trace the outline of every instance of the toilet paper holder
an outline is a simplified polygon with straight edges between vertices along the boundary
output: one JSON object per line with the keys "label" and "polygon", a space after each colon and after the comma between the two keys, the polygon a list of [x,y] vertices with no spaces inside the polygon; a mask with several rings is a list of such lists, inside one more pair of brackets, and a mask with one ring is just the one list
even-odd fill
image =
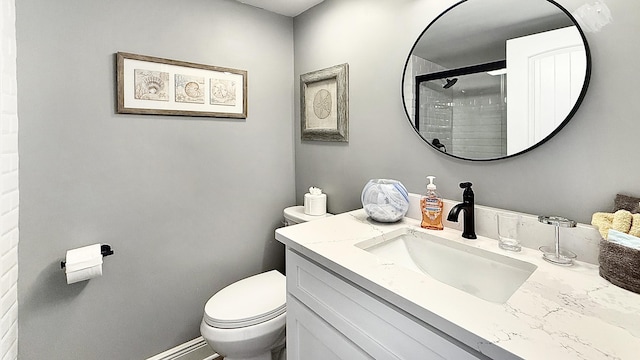
{"label": "toilet paper holder", "polygon": [[[103,257],[105,257],[114,254],[114,252],[111,248],[111,246],[106,244],[102,244],[101,247],[101,253]],[[64,269],[66,264],[66,262],[65,261],[61,261],[61,269]]]}

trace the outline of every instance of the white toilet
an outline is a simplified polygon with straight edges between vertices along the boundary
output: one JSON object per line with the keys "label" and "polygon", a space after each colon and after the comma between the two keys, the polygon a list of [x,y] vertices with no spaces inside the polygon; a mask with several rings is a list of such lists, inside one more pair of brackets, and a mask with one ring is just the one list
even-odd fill
{"label": "white toilet", "polygon": [[293,225],[306,222],[324,218],[334,215],[326,212],[324,215],[313,216],[315,215],[308,215],[304,213],[304,206],[293,206],[284,209],[283,213],[284,217],[284,225],[286,226]]}
{"label": "white toilet", "polygon": [[[208,344],[226,360],[285,360],[286,290],[286,277],[276,270],[272,270],[240,280],[220,290],[207,301],[202,322],[200,328],[201,334]],[[285,225],[290,225],[326,217],[331,215],[312,216],[304,214],[304,206],[295,206],[284,209]]]}

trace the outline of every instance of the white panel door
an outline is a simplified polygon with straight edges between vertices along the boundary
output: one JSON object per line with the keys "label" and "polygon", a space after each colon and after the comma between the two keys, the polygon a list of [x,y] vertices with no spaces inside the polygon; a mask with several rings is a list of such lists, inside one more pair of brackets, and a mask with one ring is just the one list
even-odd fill
{"label": "white panel door", "polygon": [[562,123],[575,104],[582,89],[586,73],[586,54],[581,36],[575,26],[564,28],[508,40],[506,45],[507,77],[507,154],[510,155],[524,150],[548,136]]}

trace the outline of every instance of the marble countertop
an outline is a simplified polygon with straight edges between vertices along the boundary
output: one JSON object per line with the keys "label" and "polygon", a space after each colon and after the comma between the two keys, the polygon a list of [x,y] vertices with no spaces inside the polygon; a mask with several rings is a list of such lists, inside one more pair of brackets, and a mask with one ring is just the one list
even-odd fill
{"label": "marble countertop", "polygon": [[[572,267],[560,267],[544,261],[539,251],[526,248],[516,254],[499,249],[496,240],[480,236],[477,240],[462,239],[458,230],[446,228],[442,231],[420,229],[418,220],[406,218],[395,224],[376,223],[368,218],[362,209],[314,221],[277,229],[275,238],[282,243],[418,318],[492,358],[555,359],[640,359],[640,295],[614,286],[598,275],[598,266],[578,261]],[[434,232],[441,237],[534,264],[538,267],[519,289],[503,304],[486,301],[440,282],[427,275],[413,271],[358,248],[355,244],[377,237],[383,237],[403,227],[410,227],[413,231]]]}

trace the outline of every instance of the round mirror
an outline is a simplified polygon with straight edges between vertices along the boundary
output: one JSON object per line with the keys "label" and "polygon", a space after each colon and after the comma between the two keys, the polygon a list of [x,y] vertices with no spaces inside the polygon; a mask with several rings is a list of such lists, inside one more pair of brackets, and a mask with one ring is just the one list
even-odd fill
{"label": "round mirror", "polygon": [[429,24],[415,43],[405,65],[403,80],[403,99],[407,116],[418,134],[435,149],[457,158],[472,160],[495,160],[514,156],[535,148],[556,134],[573,116],[584,96],[589,82],[591,63],[589,50],[584,34],[568,11],[552,0],[463,0],[448,9]]}

